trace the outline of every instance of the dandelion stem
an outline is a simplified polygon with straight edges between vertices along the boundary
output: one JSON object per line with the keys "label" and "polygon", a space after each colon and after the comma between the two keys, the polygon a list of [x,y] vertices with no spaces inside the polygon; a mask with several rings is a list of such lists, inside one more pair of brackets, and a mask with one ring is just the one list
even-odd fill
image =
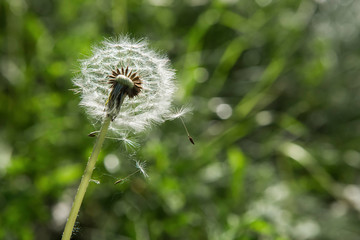
{"label": "dandelion stem", "polygon": [[63,233],[62,240],[70,240],[74,225],[81,205],[90,180],[99,154],[101,149],[108,129],[111,121],[111,119],[108,115],[105,119],[101,128],[92,152],[83,175],[76,195],[71,209],[70,214],[68,219]]}

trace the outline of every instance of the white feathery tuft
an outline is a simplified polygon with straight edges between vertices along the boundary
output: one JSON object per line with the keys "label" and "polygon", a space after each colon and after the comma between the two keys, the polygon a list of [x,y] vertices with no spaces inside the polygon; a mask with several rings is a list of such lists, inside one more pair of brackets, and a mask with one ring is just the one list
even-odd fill
{"label": "white feathery tuft", "polygon": [[136,167],[144,176],[144,177],[148,178],[149,177],[147,173],[146,172],[145,167],[146,169],[146,162],[135,161]]}
{"label": "white feathery tuft", "polygon": [[175,75],[174,71],[170,66],[169,59],[149,48],[146,40],[134,40],[127,36],[121,36],[114,40],[108,39],[102,42],[102,44],[92,49],[93,55],[87,59],[81,60],[81,73],[73,79],[75,85],[82,98],[80,105],[84,107],[89,115],[97,122],[101,122],[106,115],[105,108],[105,104],[109,96],[111,90],[107,81],[113,70],[127,67],[131,70],[139,75],[142,82],[142,90],[138,95],[130,99],[126,97],[123,103],[119,114],[115,120],[111,123],[110,130],[117,135],[124,136],[129,131],[136,133],[143,131],[153,124],[158,124],[179,117],[188,112],[186,109],[173,113],[172,108],[173,97],[176,90],[174,79]]}
{"label": "white feathery tuft", "polygon": [[188,106],[182,106],[179,108],[173,108],[173,109],[169,114],[168,116],[167,116],[169,120],[173,120],[174,119],[179,118],[185,115],[193,113],[192,112],[192,107]]}

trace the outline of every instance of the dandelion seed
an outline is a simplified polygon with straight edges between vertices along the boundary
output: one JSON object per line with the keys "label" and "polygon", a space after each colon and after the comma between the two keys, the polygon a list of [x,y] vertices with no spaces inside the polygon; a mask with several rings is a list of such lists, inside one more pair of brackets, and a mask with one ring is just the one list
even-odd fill
{"label": "dandelion seed", "polygon": [[132,176],[137,173],[140,172],[144,175],[144,177],[148,178],[149,177],[145,170],[146,164],[146,162],[135,161],[135,166],[138,170],[130,174],[129,175],[114,182],[114,186],[115,185],[119,183],[121,183],[127,180]]}
{"label": "dandelion seed", "polygon": [[168,117],[170,118],[168,119],[173,119],[180,118],[181,121],[184,127],[187,134],[188,138],[191,143],[195,145],[193,138],[190,135],[185,123],[182,118],[182,116],[187,115],[185,114],[191,113],[192,109],[191,107],[187,106],[183,106],[179,108],[175,108],[172,112]]}
{"label": "dandelion seed", "polygon": [[195,145],[193,138],[191,137],[185,124],[181,116],[180,119],[186,131],[189,141],[194,145]]}
{"label": "dandelion seed", "polygon": [[120,179],[115,182],[114,181],[114,185],[121,183],[127,180],[129,178],[127,177]]}
{"label": "dandelion seed", "polygon": [[194,141],[192,137],[188,135],[188,138],[193,145],[195,145]]}
{"label": "dandelion seed", "polygon": [[141,145],[135,141],[137,140],[134,135],[131,135],[130,137],[130,133],[124,133],[124,135],[120,138],[118,138],[123,144],[126,150],[132,150],[136,149]]}
{"label": "dandelion seed", "polygon": [[145,170],[146,164],[146,162],[135,161],[136,165],[136,169],[137,167],[138,169],[144,176],[144,177],[148,178],[149,177]]}
{"label": "dandelion seed", "polygon": [[190,106],[182,106],[179,108],[174,108],[171,113],[168,117],[168,118],[172,120],[175,119],[176,119],[188,114],[191,114],[192,110],[192,107]]}

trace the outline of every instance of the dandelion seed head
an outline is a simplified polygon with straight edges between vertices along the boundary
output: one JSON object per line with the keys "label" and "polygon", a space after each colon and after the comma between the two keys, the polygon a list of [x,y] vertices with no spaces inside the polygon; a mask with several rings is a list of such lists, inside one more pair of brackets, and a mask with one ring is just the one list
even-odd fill
{"label": "dandelion seed head", "polygon": [[101,122],[106,115],[105,111],[107,102],[111,89],[107,82],[116,69],[128,68],[133,73],[122,74],[114,76],[113,81],[118,81],[130,87],[134,87],[134,83],[130,81],[134,72],[141,80],[141,89],[137,92],[130,92],[121,105],[121,110],[116,112],[116,116],[111,124],[110,130],[118,133],[130,130],[136,133],[143,131],[152,125],[161,123],[167,120],[173,119],[181,115],[172,113],[173,96],[176,90],[174,79],[175,75],[168,58],[149,48],[147,41],[143,40],[134,40],[127,36],[122,36],[115,39],[108,39],[104,41],[98,46],[94,47],[90,57],[81,61],[81,71],[73,80],[81,97],[80,105],[84,107],[91,118],[97,122]]}

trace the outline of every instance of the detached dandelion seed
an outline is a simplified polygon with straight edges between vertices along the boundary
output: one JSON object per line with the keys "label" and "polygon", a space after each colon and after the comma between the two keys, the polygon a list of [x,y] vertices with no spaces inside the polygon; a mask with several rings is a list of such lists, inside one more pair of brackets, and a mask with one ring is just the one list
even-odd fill
{"label": "detached dandelion seed", "polygon": [[144,176],[144,177],[148,178],[149,177],[145,170],[146,164],[146,162],[135,161],[136,165],[136,167]]}
{"label": "detached dandelion seed", "polygon": [[174,109],[174,110],[170,117],[172,119],[180,118],[180,119],[185,130],[187,134],[189,140],[194,146],[195,144],[195,143],[189,132],[183,119],[182,116],[186,115],[186,114],[191,112],[192,109],[189,107],[184,107],[184,106],[178,109]]}
{"label": "detached dandelion seed", "polygon": [[189,141],[194,145],[195,145],[195,143],[193,139],[190,135],[186,126],[181,116],[180,119],[186,131]]}
{"label": "detached dandelion seed", "polygon": [[144,175],[145,178],[148,178],[149,177],[145,170],[146,164],[146,162],[135,161],[135,167],[139,170],[137,170],[134,172],[125,177],[118,180],[114,182],[114,185],[121,183],[122,183],[127,180],[132,176],[137,173],[140,172]]}

